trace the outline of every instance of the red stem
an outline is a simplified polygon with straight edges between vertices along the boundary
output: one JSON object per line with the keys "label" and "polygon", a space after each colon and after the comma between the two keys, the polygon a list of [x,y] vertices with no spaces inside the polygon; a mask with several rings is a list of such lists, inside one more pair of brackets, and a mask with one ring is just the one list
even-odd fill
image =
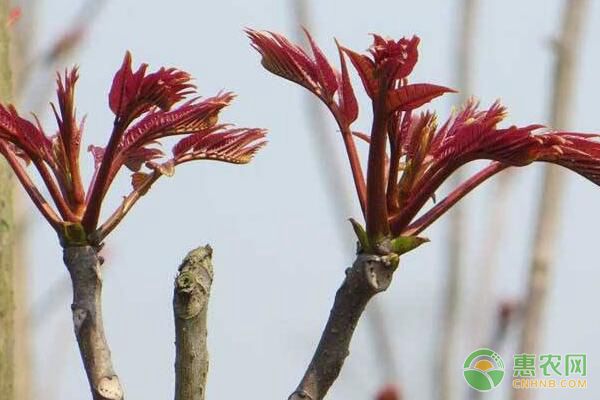
{"label": "red stem", "polygon": [[0,151],[5,157],[23,187],[35,205],[45,218],[56,231],[60,228],[60,218],[54,211],[47,201],[43,197],[33,183],[26,172],[17,159],[12,151],[7,147],[5,142],[0,141]]}
{"label": "red stem", "polygon": [[390,140],[391,151],[389,165],[389,173],[387,189],[387,200],[388,212],[393,214],[399,210],[399,189],[398,181],[400,161],[402,154],[403,131],[407,125],[407,123],[411,116],[411,112],[409,111],[403,115],[398,132],[392,132],[393,136],[395,134],[394,141]]}
{"label": "red stem", "polygon": [[364,176],[363,173],[362,168],[354,140],[353,135],[348,131],[341,131],[352,172],[354,182],[363,216],[366,216],[366,202],[367,194]]}
{"label": "red stem", "polygon": [[155,170],[150,178],[145,182],[143,186],[132,192],[125,198],[121,204],[113,213],[98,229],[96,235],[96,240],[100,242],[110,233],[112,232],[133,206],[147,191],[150,187],[162,174]]}
{"label": "red stem", "polygon": [[36,157],[36,158],[31,159],[48,189],[53,200],[64,220],[74,222],[78,220],[78,218],[69,207],[64,198],[61,191],[57,185],[53,177],[42,160]]}
{"label": "red stem", "polygon": [[381,90],[378,101],[374,104],[373,111],[373,123],[371,133],[371,143],[369,148],[369,152],[367,174],[367,204],[366,217],[367,233],[370,238],[377,240],[389,234],[388,215],[386,197],[386,143],[387,145],[386,129],[387,123],[385,103],[385,91]]}
{"label": "red stem", "polygon": [[494,162],[461,184],[446,197],[413,223],[408,226],[402,233],[403,236],[413,236],[420,233],[445,213],[449,209],[467,194],[476,187],[492,176],[510,166],[499,162]]}
{"label": "red stem", "polygon": [[75,211],[78,215],[84,209],[85,203],[84,199],[85,195],[82,178],[80,172],[79,162],[78,158],[79,154],[78,153],[69,157],[70,173],[72,178],[74,203]]}
{"label": "red stem", "polygon": [[366,217],[366,206],[367,192],[365,180],[359,156],[354,140],[354,136],[350,128],[349,124],[345,123],[334,102],[325,102],[332,113],[342,134],[343,139],[346,151],[349,161],[353,177],[355,187],[363,215],[363,217]]}
{"label": "red stem", "polygon": [[425,174],[414,184],[413,188],[421,188],[408,198],[401,210],[398,214],[390,218],[390,223],[391,229],[394,235],[399,235],[405,228],[442,183],[456,168],[441,168],[442,162],[437,162],[429,168]]}
{"label": "red stem", "polygon": [[[73,98],[73,93],[69,93],[70,100],[61,105],[61,112],[64,118],[63,123],[63,128],[64,140],[61,140],[67,161],[70,177],[70,182],[72,186],[72,192],[69,193],[72,197],[74,209],[78,212],[84,207],[84,192],[82,180],[80,173],[79,162],[78,158],[79,154],[79,143],[74,143],[72,134],[76,128],[76,122],[74,121]],[[71,87],[72,92],[75,87]],[[68,107],[63,111],[64,107]]]}
{"label": "red stem", "polygon": [[98,223],[102,202],[110,183],[111,172],[111,168],[119,142],[124,131],[122,128],[120,120],[116,117],[112,133],[108,143],[96,178],[91,184],[85,213],[82,220],[82,224],[87,232],[93,232]]}

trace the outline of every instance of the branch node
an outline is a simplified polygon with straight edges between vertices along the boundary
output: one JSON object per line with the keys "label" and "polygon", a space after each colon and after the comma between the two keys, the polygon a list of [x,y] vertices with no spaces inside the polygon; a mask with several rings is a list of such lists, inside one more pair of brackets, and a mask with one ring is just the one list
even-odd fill
{"label": "branch node", "polygon": [[82,308],[78,308],[74,303],[72,306],[72,314],[74,327],[76,335],[78,335],[80,330],[84,323],[87,318],[88,313],[87,310],[86,310]]}
{"label": "branch node", "polygon": [[175,373],[176,377],[175,394],[175,400],[204,400],[207,373],[209,365],[207,345],[207,308],[213,276],[212,257],[212,248],[208,245],[189,252],[178,269],[179,272],[174,282],[173,308],[174,312],[176,340],[176,350]]}
{"label": "branch node", "polygon": [[117,376],[113,375],[114,376],[104,377],[99,381],[97,390],[100,395],[105,399],[110,400],[118,400],[123,399],[124,394]]}

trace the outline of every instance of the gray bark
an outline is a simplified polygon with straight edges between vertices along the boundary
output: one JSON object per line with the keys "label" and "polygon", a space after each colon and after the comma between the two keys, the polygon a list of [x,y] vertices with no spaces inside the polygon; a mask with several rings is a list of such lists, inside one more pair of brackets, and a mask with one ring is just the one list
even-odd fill
{"label": "gray bark", "polygon": [[189,252],[182,263],[174,283],[174,290],[173,303],[176,337],[176,350],[175,373],[176,378],[175,391],[175,400],[204,400],[209,363],[207,345],[207,311],[211,285],[213,280],[212,249],[208,244]]}
{"label": "gray bark", "polygon": [[346,277],[336,294],[334,304],[319,343],[306,372],[295,392],[290,395],[288,400],[322,400],[331,386],[338,376],[345,360],[349,353],[349,345],[355,329],[367,303],[376,294],[386,290],[389,286],[394,272],[398,264],[398,259],[396,255],[379,256],[375,255],[359,254],[352,267],[346,270]]}
{"label": "gray bark", "polygon": [[74,329],[92,394],[93,400],[124,400],[124,394],[118,377],[113,369],[110,350],[105,336],[102,318],[101,301],[102,279],[100,259],[95,248],[90,246],[82,246],[78,247],[65,247],[64,252],[64,261],[71,276],[73,291],[73,298],[72,309]]}

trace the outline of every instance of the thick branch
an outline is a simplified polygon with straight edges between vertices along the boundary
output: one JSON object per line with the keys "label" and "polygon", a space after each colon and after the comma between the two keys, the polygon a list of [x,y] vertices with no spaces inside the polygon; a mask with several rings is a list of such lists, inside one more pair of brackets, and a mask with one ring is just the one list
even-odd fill
{"label": "thick branch", "polygon": [[305,374],[295,392],[291,394],[288,400],[322,400],[331,386],[338,376],[345,360],[349,353],[349,345],[355,329],[367,303],[376,294],[387,289],[391,282],[392,276],[398,264],[398,259],[396,255],[382,256],[359,254],[352,267],[346,270],[346,276],[341,286],[337,291],[333,307],[317,348]]}
{"label": "thick branch", "polygon": [[385,101],[384,95],[385,91],[381,90],[378,101],[373,105],[373,120],[371,134],[371,142],[369,148],[369,152],[367,174],[367,194],[366,223],[366,229],[370,239],[377,241],[388,235],[389,231],[388,217],[388,213],[386,205],[386,191],[387,185],[386,178],[387,168],[385,160],[387,139],[386,133],[387,121],[387,111],[384,105]]}
{"label": "thick branch", "polygon": [[73,302],[72,307],[74,330],[94,400],[122,400],[124,396],[120,381],[112,366],[111,355],[105,336],[102,318],[101,301],[102,280],[99,257],[95,248],[90,246],[83,246],[79,247],[65,247],[64,252],[64,261],[71,276],[73,291]]}
{"label": "thick branch", "polygon": [[204,400],[209,363],[207,345],[207,311],[211,285],[213,280],[212,251],[211,246],[207,245],[189,252],[179,268],[179,272],[175,280],[173,303],[176,339],[175,384],[175,400]]}

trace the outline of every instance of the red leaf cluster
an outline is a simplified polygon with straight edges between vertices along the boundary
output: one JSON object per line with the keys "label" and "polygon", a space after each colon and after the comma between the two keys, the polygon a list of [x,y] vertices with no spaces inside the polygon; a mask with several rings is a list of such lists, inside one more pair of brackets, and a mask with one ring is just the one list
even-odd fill
{"label": "red leaf cluster", "polygon": [[[77,67],[57,78],[57,105],[52,105],[58,128],[56,136],[46,136],[36,119],[35,124],[21,117],[12,106],[0,105],[0,152],[9,162],[20,181],[38,208],[57,231],[65,245],[75,245],[68,236],[68,227],[80,224],[87,236],[87,241],[97,243],[112,231],[134,204],[161,175],[173,176],[175,167],[184,162],[205,159],[241,164],[249,162],[253,156],[265,143],[265,130],[253,128],[236,128],[226,124],[218,124],[220,112],[232,102],[235,96],[227,91],[205,99],[195,97],[184,103],[185,98],[196,93],[189,74],[174,68],[162,68],[149,74],[147,65],[143,64],[133,72],[131,54],[127,51],[121,67],[115,75],[109,94],[109,106],[115,115],[114,126],[106,147],[90,145],[88,149],[94,158],[95,172],[88,187],[84,190],[79,164],[83,121],[78,121],[75,112],[75,86],[78,79]],[[132,180],[133,190],[125,199],[122,205],[100,226],[98,221],[103,200],[113,181],[123,166],[134,172]],[[51,196],[56,210],[45,199],[35,186],[19,160],[32,163],[41,177]],[[180,137],[169,159],[161,149],[163,138]]]}
{"label": "red leaf cluster", "polygon": [[[386,251],[384,244],[392,237],[418,233],[438,218],[463,196],[486,179],[507,167],[523,166],[535,161],[551,162],[570,169],[600,185],[600,143],[595,135],[547,130],[540,125],[500,128],[496,126],[505,118],[506,110],[498,102],[486,110],[480,110],[477,102],[471,99],[459,112],[451,116],[439,129],[436,115],[430,112],[416,113],[416,109],[453,89],[428,83],[409,84],[408,79],[418,60],[418,37],[395,40],[373,34],[373,44],[367,52],[361,53],[338,45],[341,62],[341,73],[332,66],[307,32],[312,53],[312,58],[300,47],[279,34],[247,29],[253,47],[262,55],[262,64],[269,71],[301,85],[315,94],[328,106],[337,122],[343,137],[360,203],[366,222],[367,234],[377,250]],[[494,162],[453,190],[446,199],[435,205],[418,220],[413,220],[442,183],[458,168],[468,162],[485,158]],[[360,133],[350,127],[358,114],[358,105],[346,66],[346,55],[350,60],[371,102],[373,117],[370,134]],[[368,142],[369,152],[365,179],[363,173],[363,166],[354,143],[355,136]]]}

